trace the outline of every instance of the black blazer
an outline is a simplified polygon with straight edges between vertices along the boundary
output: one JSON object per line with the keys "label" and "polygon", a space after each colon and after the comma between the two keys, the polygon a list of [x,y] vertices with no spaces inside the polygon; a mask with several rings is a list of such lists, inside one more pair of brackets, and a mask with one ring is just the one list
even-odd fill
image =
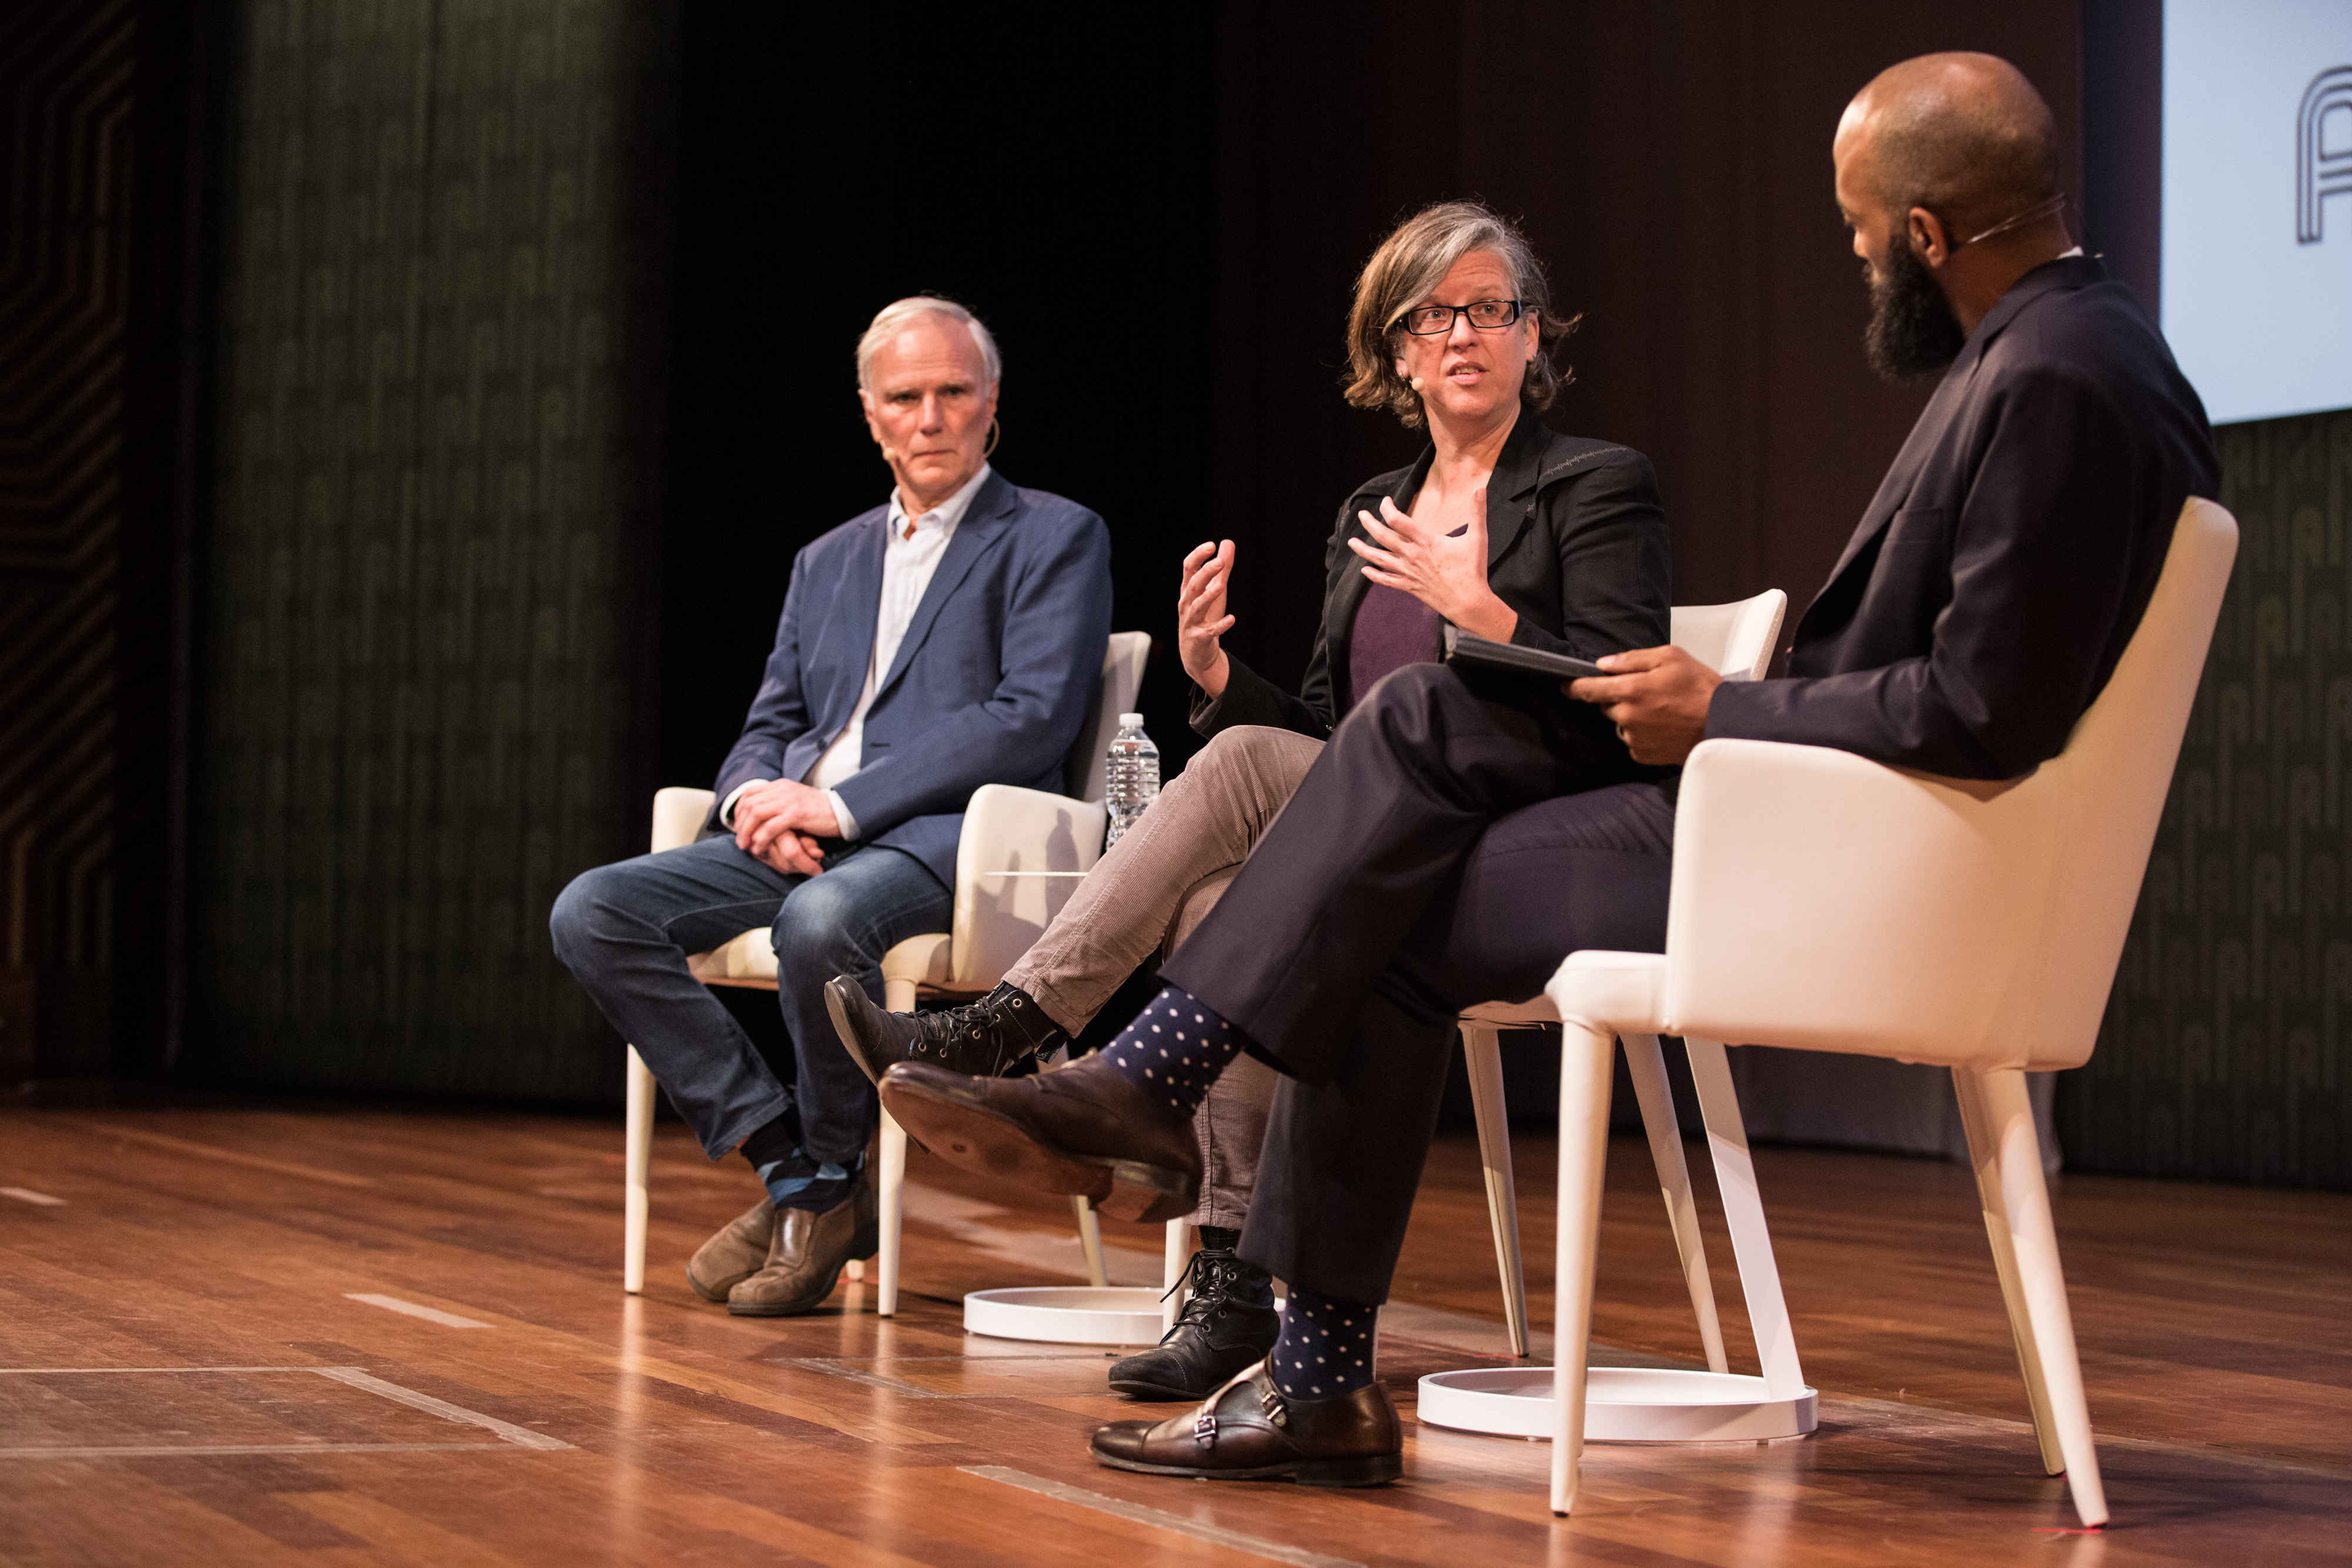
{"label": "black blazer", "polygon": [[[1556,434],[1523,408],[1496,461],[1487,489],[1488,586],[1518,614],[1513,643],[1586,658],[1664,643],[1670,636],[1671,547],[1652,466],[1644,455],[1625,446]],[[1378,512],[1382,496],[1407,510],[1434,457],[1427,448],[1413,465],[1371,478],[1342,504],[1327,553],[1324,608],[1300,695],[1293,696],[1231,656],[1226,690],[1213,701],[1197,688],[1190,722],[1205,737],[1235,725],[1273,726],[1324,739],[1337,722],[1338,695],[1346,677],[1354,616],[1370,586],[1347,539],[1366,537],[1358,511]]]}
{"label": "black blazer", "polygon": [[2219,471],[2203,408],[2135,297],[2095,259],[2075,256],[2042,265],[2018,281],[1979,324],[1926,407],[1827,582],[1797,626],[1785,679],[1718,687],[1708,711],[1706,735],[1832,746],[1895,766],[1965,779],[2014,779],[2057,753],[2115,667],[2150,597],[2185,498],[2216,495]]}

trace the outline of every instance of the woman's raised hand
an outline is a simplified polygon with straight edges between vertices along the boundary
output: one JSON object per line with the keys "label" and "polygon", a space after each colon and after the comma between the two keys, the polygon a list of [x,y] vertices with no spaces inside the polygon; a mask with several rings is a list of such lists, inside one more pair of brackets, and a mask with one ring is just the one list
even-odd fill
{"label": "woman's raised hand", "polygon": [[1488,588],[1485,486],[1472,490],[1463,516],[1450,508],[1433,522],[1424,522],[1398,509],[1390,497],[1381,498],[1381,517],[1360,509],[1358,517],[1371,542],[1350,538],[1348,545],[1366,564],[1360,569],[1370,580],[1410,593],[1459,628],[1496,641],[1508,641],[1517,626],[1517,614]]}
{"label": "woman's raised hand", "polygon": [[1178,637],[1180,659],[1186,673],[1213,700],[1222,695],[1230,668],[1219,640],[1234,623],[1234,617],[1226,612],[1227,593],[1235,550],[1232,539],[1200,544],[1184,558],[1180,583]]}

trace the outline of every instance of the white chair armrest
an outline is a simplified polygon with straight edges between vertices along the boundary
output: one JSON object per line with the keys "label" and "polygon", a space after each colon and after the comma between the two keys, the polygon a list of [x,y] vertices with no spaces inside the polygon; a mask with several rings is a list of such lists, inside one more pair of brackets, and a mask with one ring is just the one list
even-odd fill
{"label": "white chair armrest", "polygon": [[[879,966],[886,987],[902,984],[910,988],[924,987],[947,988],[952,980],[951,938],[948,933],[930,933],[904,939],[886,952]],[[911,999],[906,1008],[886,1001],[891,1011],[910,1010]]]}
{"label": "white chair armrest", "polygon": [[1501,1029],[1552,1024],[1559,1021],[1559,1016],[1548,997],[1539,994],[1531,999],[1522,1002],[1490,1001],[1465,1009],[1460,1016],[1463,1021],[1492,1025]]}
{"label": "white chair armrest", "polygon": [[1549,983],[1542,999],[1555,1019],[1590,1028],[1601,1034],[1654,1033],[1660,1030],[1668,960],[1664,955],[1585,950],[1568,955]]}
{"label": "white chair armrest", "polygon": [[2034,1041],[1985,1039],[2015,988],[2033,983],[2005,956],[2020,945],[1996,936],[2001,926],[2039,920],[2050,852],[2046,814],[2012,800],[2012,785],[1966,783],[1905,773],[1834,748],[1718,739],[1696,748],[1683,773],[1675,836],[1664,1008],[1671,1030],[1722,1040],[1950,1062],[1963,1042],[1969,1061],[2035,1058]]}
{"label": "white chair armrest", "polygon": [[967,805],[959,849],[953,918],[954,938],[953,987],[964,990],[990,989],[1037,939],[1099,856],[1108,817],[1104,807],[1038,790],[992,784],[976,789]]}
{"label": "white chair armrest", "polygon": [[651,852],[659,852],[692,844],[710,812],[715,798],[712,790],[681,787],[658,789],[654,800],[650,848]]}
{"label": "white chair armrest", "polygon": [[774,989],[777,986],[779,971],[770,927],[756,927],[748,930],[708,953],[689,956],[688,967],[696,978],[707,985]]}

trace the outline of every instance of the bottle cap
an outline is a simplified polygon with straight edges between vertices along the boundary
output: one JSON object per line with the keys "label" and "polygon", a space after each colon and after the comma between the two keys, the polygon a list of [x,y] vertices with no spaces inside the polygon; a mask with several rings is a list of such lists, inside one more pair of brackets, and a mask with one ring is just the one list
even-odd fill
{"label": "bottle cap", "polygon": [[1118,723],[1122,727],[1140,727],[1144,721],[1144,716],[1139,712],[1121,713],[1118,717]]}

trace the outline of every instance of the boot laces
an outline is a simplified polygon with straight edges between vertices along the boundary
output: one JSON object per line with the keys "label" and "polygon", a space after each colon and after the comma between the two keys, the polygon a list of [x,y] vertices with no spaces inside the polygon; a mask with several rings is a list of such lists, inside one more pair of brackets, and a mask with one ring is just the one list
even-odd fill
{"label": "boot laces", "polygon": [[1206,1249],[1195,1250],[1177,1281],[1160,1297],[1164,1301],[1191,1283],[1193,1293],[1186,1301],[1175,1322],[1163,1335],[1162,1344],[1188,1324],[1205,1330],[1216,1317],[1232,1304],[1236,1287],[1243,1282],[1244,1266],[1239,1259],[1229,1254],[1213,1259]]}
{"label": "boot laces", "polygon": [[1034,1052],[1035,1048],[1013,1037],[993,998],[915,1015],[919,1040],[943,1056],[950,1047],[970,1053],[985,1047],[989,1075],[1002,1076],[1003,1071]]}

